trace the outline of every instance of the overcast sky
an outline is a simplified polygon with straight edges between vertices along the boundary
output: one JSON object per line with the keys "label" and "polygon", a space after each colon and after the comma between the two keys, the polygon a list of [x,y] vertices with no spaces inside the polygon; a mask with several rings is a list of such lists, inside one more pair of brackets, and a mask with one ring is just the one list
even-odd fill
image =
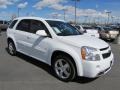
{"label": "overcast sky", "polygon": [[[63,15],[64,11],[62,10],[66,9],[66,18],[70,20],[71,18],[71,21],[74,17],[74,0],[0,0],[0,19],[10,19],[10,18],[12,14],[16,14],[17,16],[18,8],[20,8],[20,16],[25,16],[30,15],[39,16],[45,18],[53,18],[56,14],[58,18],[63,19]],[[109,11],[113,13],[110,14],[115,17],[119,17],[120,15],[120,0],[79,0],[81,1],[77,2],[77,18],[79,19],[83,19],[83,17],[87,16],[92,17],[107,18],[107,16],[105,12]]]}

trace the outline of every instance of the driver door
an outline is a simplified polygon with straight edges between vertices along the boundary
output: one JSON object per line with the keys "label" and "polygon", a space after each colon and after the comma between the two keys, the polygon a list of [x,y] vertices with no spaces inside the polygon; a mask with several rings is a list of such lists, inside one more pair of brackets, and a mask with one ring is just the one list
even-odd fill
{"label": "driver door", "polygon": [[46,56],[50,53],[49,52],[51,46],[50,43],[52,40],[50,37],[45,37],[37,35],[36,32],[39,30],[45,30],[45,31],[48,35],[49,36],[49,34],[46,27],[41,21],[35,20],[31,20],[30,31],[29,38],[30,36],[29,42],[31,46],[29,47],[31,47],[30,51],[31,49],[30,53],[32,56],[44,62],[47,62],[47,57],[49,56]]}

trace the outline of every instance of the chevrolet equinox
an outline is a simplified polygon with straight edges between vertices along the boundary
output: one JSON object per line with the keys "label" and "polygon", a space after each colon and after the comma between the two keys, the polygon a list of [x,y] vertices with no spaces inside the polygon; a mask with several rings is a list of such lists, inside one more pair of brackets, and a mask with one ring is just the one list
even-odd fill
{"label": "chevrolet equinox", "polygon": [[57,78],[63,81],[69,81],[73,80],[76,76],[80,76],[92,78],[95,78],[105,74],[110,70],[112,65],[113,65],[114,59],[113,54],[111,50],[111,47],[105,42],[104,41],[94,37],[81,34],[78,30],[65,21],[53,19],[44,19],[37,17],[21,17],[13,20],[13,22],[12,22],[7,30],[7,34],[8,50],[9,54],[13,56],[14,55],[18,52],[22,53],[29,56],[41,61],[51,66],[53,69]]}

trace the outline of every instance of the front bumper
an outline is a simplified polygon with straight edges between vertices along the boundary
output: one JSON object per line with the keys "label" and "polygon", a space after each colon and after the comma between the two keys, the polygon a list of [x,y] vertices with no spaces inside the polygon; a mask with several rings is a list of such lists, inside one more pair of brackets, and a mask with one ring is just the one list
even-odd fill
{"label": "front bumper", "polygon": [[113,54],[111,54],[111,56],[109,58],[98,61],[84,61],[82,62],[83,68],[83,76],[86,77],[93,78],[98,77],[107,73],[111,68],[113,64],[114,60]]}

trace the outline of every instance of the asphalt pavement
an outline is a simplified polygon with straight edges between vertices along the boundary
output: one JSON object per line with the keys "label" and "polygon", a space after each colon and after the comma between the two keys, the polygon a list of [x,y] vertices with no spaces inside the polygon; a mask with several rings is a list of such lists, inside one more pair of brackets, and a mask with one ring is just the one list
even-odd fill
{"label": "asphalt pavement", "polygon": [[55,77],[54,76],[53,72],[51,69],[51,67],[41,62],[29,57],[22,54],[18,54],[17,56],[10,56],[7,52],[7,51],[6,33],[2,31],[2,35],[0,35],[0,90],[120,90],[120,45],[110,43],[113,52],[115,57],[115,61],[113,66],[110,72],[109,72],[105,75],[96,79],[91,79],[80,77],[76,78],[76,80],[66,83],[59,80]]}

